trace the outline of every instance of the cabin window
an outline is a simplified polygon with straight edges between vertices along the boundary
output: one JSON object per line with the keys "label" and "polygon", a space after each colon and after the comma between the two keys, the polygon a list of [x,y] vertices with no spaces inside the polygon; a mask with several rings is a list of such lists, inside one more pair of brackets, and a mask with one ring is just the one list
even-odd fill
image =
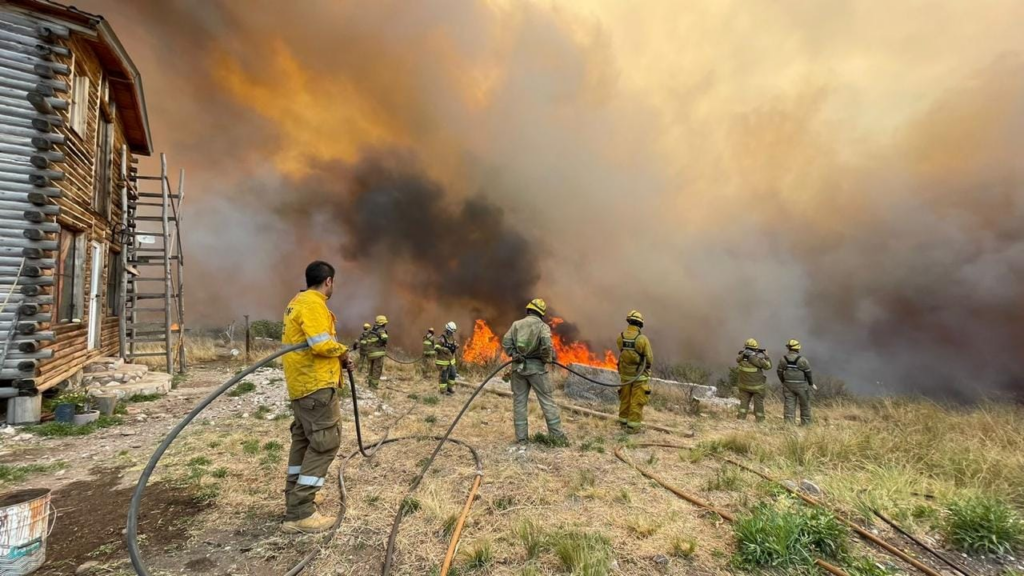
{"label": "cabin window", "polygon": [[85,234],[71,230],[63,229],[60,234],[59,264],[57,272],[57,293],[58,297],[57,312],[57,323],[80,322],[83,316],[84,296]]}
{"label": "cabin window", "polygon": [[72,129],[79,135],[84,137],[86,133],[88,110],[88,101],[90,89],[90,78],[82,71],[80,71],[73,63],[73,71],[72,90],[70,106],[70,122]]}
{"label": "cabin window", "polygon": [[116,317],[120,316],[121,310],[121,296],[120,292],[123,270],[121,254],[116,252],[111,251],[109,254],[106,289],[107,293],[107,317]]}
{"label": "cabin window", "polygon": [[99,129],[96,156],[96,168],[95,191],[93,198],[93,209],[104,218],[110,218],[110,204],[112,181],[113,159],[113,148],[112,144],[113,132],[113,124],[106,110],[101,110],[99,117]]}

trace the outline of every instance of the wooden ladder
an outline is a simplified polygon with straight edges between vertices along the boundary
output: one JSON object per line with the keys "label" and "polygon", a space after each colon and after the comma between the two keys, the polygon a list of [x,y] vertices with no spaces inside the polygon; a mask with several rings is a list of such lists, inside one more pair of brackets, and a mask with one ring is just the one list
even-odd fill
{"label": "wooden ladder", "polygon": [[[185,372],[187,368],[184,321],[183,276],[184,260],[182,251],[180,230],[184,192],[184,169],[180,170],[176,193],[171,193],[166,156],[160,154],[160,175],[150,176],[123,174],[136,188],[122,193],[125,248],[122,252],[123,275],[122,352],[128,361],[144,357],[164,357],[168,373]],[[145,191],[143,186],[152,183],[159,184],[159,191]]]}

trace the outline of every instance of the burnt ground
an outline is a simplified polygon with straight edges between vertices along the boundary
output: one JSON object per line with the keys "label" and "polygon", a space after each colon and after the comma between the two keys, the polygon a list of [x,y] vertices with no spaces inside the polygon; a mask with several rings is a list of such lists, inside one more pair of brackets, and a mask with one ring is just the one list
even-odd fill
{"label": "burnt ground", "polygon": [[[127,556],[123,533],[126,520],[126,513],[132,493],[133,486],[117,487],[117,482],[122,475],[121,469],[92,469],[93,479],[72,482],[52,493],[53,501],[58,508],[58,520],[47,542],[47,556],[52,559],[37,573],[43,576],[74,574],[77,567],[91,561],[100,563]],[[147,489],[140,516],[139,527],[141,533],[146,534],[148,542],[159,542],[162,548],[174,548],[188,541],[188,527],[192,519],[206,507],[184,487],[177,487],[165,482],[156,484]]]}

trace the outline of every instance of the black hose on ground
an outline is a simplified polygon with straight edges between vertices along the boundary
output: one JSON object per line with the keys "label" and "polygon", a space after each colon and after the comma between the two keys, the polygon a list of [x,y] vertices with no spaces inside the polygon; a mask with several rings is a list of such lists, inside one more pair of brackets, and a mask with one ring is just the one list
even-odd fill
{"label": "black hose on ground", "polygon": [[[424,464],[407,492],[406,498],[417,490],[426,473],[433,464],[445,443],[449,442],[463,444],[459,441],[450,439],[451,434],[472,403],[491,379],[513,361],[509,360],[496,368],[478,385],[452,422],[444,435],[440,438],[438,443],[430,456]],[[388,542],[384,563],[381,572],[382,576],[389,576],[394,558],[395,548],[399,527],[404,515],[401,506],[394,519]]]}
{"label": "black hose on ground", "polygon": [[[206,397],[172,429],[158,446],[140,476],[129,506],[126,533],[127,545],[130,559],[138,576],[150,576],[151,574],[142,559],[138,543],[138,516],[144,491],[157,464],[171,444],[189,423],[215,400],[249,375],[285,354],[307,348],[308,344],[304,342],[283,348],[241,371]],[[354,417],[358,446],[357,452],[366,457],[372,456],[380,446],[387,441],[387,433],[369,452],[363,445],[355,384],[351,370],[348,370],[352,394]],[[287,574],[297,574],[319,553],[319,546],[291,570]],[[340,516],[329,533],[327,541],[333,538],[339,524]]]}
{"label": "black hose on ground", "polygon": [[644,358],[636,375],[630,380],[623,383],[611,384],[592,379],[569,367],[556,361],[552,361],[551,364],[560,367],[576,376],[594,384],[611,388],[620,388],[635,383],[643,376],[646,369],[646,358]]}
{"label": "black hose on ground", "polygon": [[417,359],[405,361],[393,357],[389,354],[386,354],[386,358],[396,363],[400,364],[409,365],[421,363],[421,359]]}

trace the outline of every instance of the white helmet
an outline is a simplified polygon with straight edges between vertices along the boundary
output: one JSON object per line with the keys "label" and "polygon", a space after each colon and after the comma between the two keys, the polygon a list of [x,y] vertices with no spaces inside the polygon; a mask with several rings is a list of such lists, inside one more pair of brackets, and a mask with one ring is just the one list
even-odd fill
{"label": "white helmet", "polygon": [[457,327],[455,323],[450,321],[445,326],[445,330],[454,333],[457,329]]}

